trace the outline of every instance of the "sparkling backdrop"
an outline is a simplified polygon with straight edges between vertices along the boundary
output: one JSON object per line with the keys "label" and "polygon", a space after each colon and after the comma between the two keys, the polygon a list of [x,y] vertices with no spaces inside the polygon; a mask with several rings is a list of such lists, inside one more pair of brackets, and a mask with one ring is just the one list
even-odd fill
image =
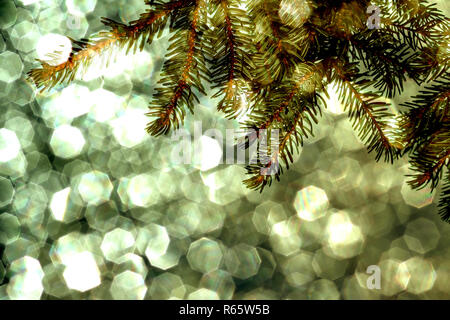
{"label": "sparkling backdrop", "polygon": [[[375,162],[355,135],[333,93],[314,138],[307,141],[291,170],[262,194],[245,189],[240,180],[245,179],[243,166],[219,164],[221,149],[215,140],[203,135],[193,144],[197,152],[191,165],[180,165],[173,161],[179,146],[168,137],[151,138],[145,132],[147,105],[156,83],[167,45],[167,35],[142,52],[127,56],[116,52],[116,62],[104,68],[98,62],[77,82],[41,95],[25,79],[25,72],[34,67],[43,41],[53,33],[81,39],[101,29],[99,17],[106,16],[126,22],[136,18],[145,8],[143,0],[111,0],[2,0],[0,8],[0,299],[410,299],[450,299],[450,226],[440,221],[436,209],[437,197],[428,190],[411,191],[404,176],[409,173],[406,158],[392,165]],[[238,121],[228,121],[215,110],[215,101],[204,97],[193,116],[188,116],[184,127],[192,132],[194,121],[202,120],[203,130],[238,128]],[[367,289],[369,265],[378,265],[381,270],[381,289]]]}

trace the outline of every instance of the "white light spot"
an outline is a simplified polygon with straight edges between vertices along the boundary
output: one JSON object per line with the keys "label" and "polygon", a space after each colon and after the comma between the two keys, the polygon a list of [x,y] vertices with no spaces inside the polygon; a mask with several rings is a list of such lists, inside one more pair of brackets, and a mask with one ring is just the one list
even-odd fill
{"label": "white light spot", "polygon": [[52,66],[56,66],[66,62],[68,59],[72,50],[72,44],[69,38],[58,34],[50,33],[40,38],[37,44],[36,49],[39,59],[43,61]]}
{"label": "white light spot", "polygon": [[313,221],[324,216],[328,207],[328,199],[325,191],[321,189],[314,186],[309,186],[297,192],[294,202],[294,206],[297,212],[297,215],[302,219],[308,221]]}
{"label": "white light spot", "polygon": [[147,120],[142,111],[136,109],[126,110],[123,115],[109,123],[113,129],[114,136],[119,143],[121,145],[128,148],[131,148],[141,143],[147,136],[147,134],[144,128],[146,124]]}
{"label": "white light spot", "polygon": [[355,256],[361,252],[364,239],[363,235],[359,226],[353,224],[347,213],[340,211],[330,216],[327,227],[328,243],[328,247],[333,255],[342,258],[349,258]]}
{"label": "white light spot", "polygon": [[222,148],[217,140],[207,136],[203,136],[194,144],[194,154],[193,159],[194,167],[202,171],[206,171],[216,167],[219,165],[222,159]]}
{"label": "white light spot", "polygon": [[50,208],[52,213],[54,217],[57,221],[63,221],[67,206],[67,203],[71,188],[67,186],[67,188],[55,193],[52,198],[50,205]]}
{"label": "white light spot", "polygon": [[117,112],[122,109],[124,109],[124,99],[118,96],[112,92],[104,89],[99,89],[92,91],[92,109],[89,115],[94,120],[98,122],[105,122],[110,120],[115,117]]}
{"label": "white light spot", "polygon": [[99,269],[93,256],[90,252],[86,251],[72,255],[66,264],[66,268],[63,274],[65,280],[69,288],[82,292],[89,290],[98,286],[101,282]]}
{"label": "white light spot", "polygon": [[21,147],[20,143],[16,135],[13,131],[3,128],[0,131],[0,162],[7,162],[17,157],[19,154]]}
{"label": "white light spot", "polygon": [[158,202],[159,198],[159,192],[156,181],[151,175],[147,174],[141,174],[134,177],[130,179],[127,191],[129,199],[134,205],[142,207],[148,207]]}
{"label": "white light spot", "polygon": [[64,158],[72,158],[78,156],[81,152],[85,144],[85,140],[81,131],[77,128],[73,127],[69,125],[62,125],[57,128],[54,131],[50,141],[50,145],[55,155]]}
{"label": "white light spot", "polygon": [[94,170],[94,171],[89,172],[82,175],[78,186],[78,190],[82,199],[86,202],[91,205],[98,205],[104,202],[109,200],[111,194],[113,189],[113,185],[109,179],[108,175],[102,172]]}

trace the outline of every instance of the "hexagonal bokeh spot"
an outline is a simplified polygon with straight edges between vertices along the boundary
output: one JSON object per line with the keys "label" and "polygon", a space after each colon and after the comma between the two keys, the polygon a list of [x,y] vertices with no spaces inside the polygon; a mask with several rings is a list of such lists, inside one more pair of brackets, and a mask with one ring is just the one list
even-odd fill
{"label": "hexagonal bokeh spot", "polygon": [[[110,124],[112,128],[113,134],[118,143],[122,146],[128,148],[132,148],[143,142],[148,137],[145,131],[139,129],[146,126],[146,120],[142,118],[142,110],[135,108],[131,108],[126,110],[122,113],[120,117],[111,121]],[[136,125],[130,128],[129,123],[133,123]]]}
{"label": "hexagonal bokeh spot", "polygon": [[242,243],[240,243],[227,251],[225,263],[229,272],[235,277],[241,279],[247,279],[255,275],[258,271],[261,263],[261,259],[255,247]]}
{"label": "hexagonal bokeh spot", "polygon": [[219,245],[216,241],[206,238],[202,238],[190,244],[190,246],[187,255],[188,262],[192,269],[203,273],[207,273],[218,269],[222,261],[223,253]]}
{"label": "hexagonal bokeh spot", "polygon": [[19,140],[21,145],[24,149],[29,147],[32,143],[35,133],[33,126],[31,121],[25,117],[21,116],[17,116],[7,120],[5,123],[5,128],[15,132],[16,135]]}
{"label": "hexagonal bokeh spot", "polygon": [[312,263],[313,268],[315,272],[318,277],[327,279],[331,280],[335,280],[343,276],[344,276],[348,263],[346,260],[339,260],[331,257],[325,254],[324,250],[317,250],[314,255]]}
{"label": "hexagonal bokeh spot", "polygon": [[173,245],[173,242],[171,242],[166,252],[163,254],[159,256],[153,256],[151,261],[150,262],[152,266],[163,270],[167,270],[176,266],[179,264],[180,257],[182,256],[184,252],[179,248],[177,246]]}
{"label": "hexagonal bokeh spot", "polygon": [[209,233],[222,228],[226,215],[223,211],[199,205],[193,202],[188,202],[180,206],[180,210],[176,213],[177,217],[171,220],[175,220],[172,226],[177,225],[175,228],[183,234],[200,234]]}
{"label": "hexagonal bokeh spot", "polygon": [[401,265],[401,261],[394,259],[386,259],[378,263],[381,271],[381,289],[382,293],[388,296],[392,296],[397,294],[405,290],[410,279],[410,274],[407,269],[405,265]]}
{"label": "hexagonal bokeh spot", "polygon": [[64,235],[58,238],[58,240],[53,243],[51,249],[50,253],[50,257],[52,261],[55,265],[62,264],[68,264],[71,260],[74,254],[78,254],[79,252],[84,251],[80,240],[82,235],[79,232],[75,231]]}
{"label": "hexagonal bokeh spot", "polygon": [[48,33],[39,39],[36,47],[36,51],[38,56],[40,60],[52,66],[57,66],[66,62],[70,56],[72,49],[72,44],[70,39],[60,34]]}
{"label": "hexagonal bokeh spot", "polygon": [[1,213],[0,216],[0,243],[3,244],[9,244],[13,242],[19,238],[20,232],[20,223],[17,217],[11,214],[7,213]]}
{"label": "hexagonal bokeh spot", "polygon": [[283,206],[272,201],[265,201],[257,206],[252,216],[252,221],[257,231],[261,233],[266,235],[270,234],[270,231],[273,225],[286,219],[287,216]]}
{"label": "hexagonal bokeh spot", "polygon": [[89,204],[97,205],[109,200],[111,193],[113,189],[113,186],[107,174],[96,170],[83,174],[80,179],[78,186],[78,190],[83,200]]}
{"label": "hexagonal bokeh spot", "polygon": [[38,244],[19,236],[17,239],[7,244],[3,253],[3,258],[7,262],[11,262],[22,257],[27,256],[34,257],[32,258],[37,258],[39,254],[40,247]]}
{"label": "hexagonal bokeh spot", "polygon": [[322,217],[326,214],[326,210],[328,209],[328,198],[324,190],[321,189],[314,186],[309,186],[297,192],[294,202],[294,207],[296,211],[298,216],[302,219],[308,221],[313,221]]}
{"label": "hexagonal bokeh spot", "polygon": [[14,300],[18,299],[39,300],[44,290],[42,282],[44,275],[40,262],[36,259],[28,256],[26,256],[12,262],[9,269],[12,274],[12,276],[7,286],[7,292],[10,299]]}
{"label": "hexagonal bokeh spot", "polygon": [[218,300],[220,299],[218,294],[215,291],[203,288],[201,288],[189,294],[187,299],[190,300]]}
{"label": "hexagonal bokeh spot", "polygon": [[90,227],[97,230],[102,232],[106,232],[112,230],[116,226],[119,215],[119,212],[116,205],[114,201],[107,201],[98,205],[92,205],[87,207],[85,215]]}
{"label": "hexagonal bokeh spot", "polygon": [[296,252],[301,248],[302,244],[302,239],[300,236],[300,219],[295,216],[288,219],[277,223],[272,227],[269,238],[270,243],[273,251],[283,255],[288,256]]}
{"label": "hexagonal bokeh spot", "polygon": [[117,228],[105,234],[101,245],[101,249],[106,259],[115,263],[122,263],[125,255],[132,252],[134,248],[135,243],[135,239],[132,233],[128,231],[118,228]]}
{"label": "hexagonal bokeh spot", "polygon": [[110,288],[110,292],[113,298],[117,300],[143,300],[147,291],[147,288],[145,284],[144,279],[140,274],[130,271],[125,271],[115,276],[113,280]]}
{"label": "hexagonal bokeh spot", "polygon": [[[194,143],[194,149],[196,150],[192,158],[192,166],[202,171],[207,171],[218,166],[222,160],[222,147],[219,142],[219,141],[208,136],[204,135],[197,139]],[[178,163],[183,163],[181,158]]]}
{"label": "hexagonal bokeh spot", "polygon": [[149,174],[143,174],[132,177],[129,181],[127,187],[127,193],[129,202],[136,206],[148,207],[158,202],[159,198],[159,192],[155,178]]}
{"label": "hexagonal bokeh spot", "polygon": [[69,125],[61,125],[55,129],[51,137],[50,141],[50,145],[55,155],[62,158],[67,159],[73,158],[77,156],[81,153],[86,142],[82,133],[78,128],[73,127]]}
{"label": "hexagonal bokeh spot", "polygon": [[68,9],[68,10],[71,14],[82,15],[92,12],[95,8],[97,3],[97,0],[65,0],[65,3]]}
{"label": "hexagonal bokeh spot", "polygon": [[312,266],[313,256],[310,252],[303,251],[290,257],[281,265],[282,271],[284,274],[288,283],[292,286],[297,287],[302,286],[307,283],[315,279],[315,274]]}
{"label": "hexagonal bokeh spot", "polygon": [[231,274],[223,270],[219,269],[203,275],[200,281],[199,286],[216,292],[218,294],[219,298],[224,300],[228,300],[232,299],[234,292],[236,287]]}
{"label": "hexagonal bokeh spot", "polygon": [[13,82],[7,82],[0,80],[0,99],[2,99],[2,101],[7,101],[8,97],[11,92],[13,88]]}
{"label": "hexagonal bokeh spot", "polygon": [[171,205],[167,211],[166,215],[168,223],[166,223],[169,231],[178,237],[192,236],[198,231],[202,221],[203,222],[207,223],[206,217],[202,217],[203,210],[197,204],[188,202],[186,203],[178,203],[175,205]]}
{"label": "hexagonal bokeh spot", "polygon": [[27,53],[35,49],[38,41],[40,37],[40,33],[39,29],[37,25],[29,21],[23,21],[16,24],[9,32],[11,40],[16,48],[20,51]]}
{"label": "hexagonal bokeh spot", "polygon": [[5,1],[1,1],[0,4],[0,29],[6,29],[13,25],[16,22],[17,18],[17,9],[14,3],[15,2],[11,0],[7,0]]}
{"label": "hexagonal bokeh spot", "polygon": [[255,282],[258,283],[263,283],[273,277],[275,270],[277,266],[277,263],[272,252],[268,250],[258,247],[257,249],[261,262],[257,275],[255,277]]}
{"label": "hexagonal bokeh spot", "polygon": [[431,290],[435,282],[436,278],[436,273],[432,263],[426,260],[421,257],[414,257],[403,262],[400,266],[400,268],[405,268],[407,273],[409,274],[409,280],[407,283],[407,291],[414,294],[420,294]]}
{"label": "hexagonal bokeh spot", "polygon": [[14,189],[10,180],[3,177],[0,177],[0,207],[4,207],[10,204],[12,201],[14,194]]}
{"label": "hexagonal bokeh spot", "polygon": [[[24,79],[18,79],[12,84],[14,89],[10,93],[7,97],[10,101],[22,107],[30,103],[34,100],[36,95],[36,91],[34,85]],[[20,131],[16,134],[20,135]]]}
{"label": "hexagonal bokeh spot", "polygon": [[66,284],[64,280],[63,274],[65,267],[62,265],[47,264],[44,268],[44,272],[45,274],[43,280],[43,284],[45,293],[49,294],[57,298],[63,298],[69,296],[70,291]]}
{"label": "hexagonal bokeh spot", "polygon": [[44,188],[38,184],[32,183],[20,186],[16,189],[15,196],[13,202],[13,207],[17,216],[21,222],[21,224],[27,224],[31,226],[42,223],[45,217],[44,212],[47,207],[48,201],[47,195]]}
{"label": "hexagonal bokeh spot", "polygon": [[60,221],[65,223],[69,223],[77,220],[81,218],[83,206],[82,201],[76,193],[69,187],[66,188],[55,193],[53,195],[50,202],[50,210],[55,220]]}
{"label": "hexagonal bokeh spot", "polygon": [[123,262],[119,264],[114,266],[113,269],[114,274],[117,274],[127,270],[132,271],[139,274],[145,279],[148,273],[148,268],[143,258],[143,257],[133,253],[127,253],[129,254],[125,254],[122,258]]}
{"label": "hexagonal bokeh spot", "polygon": [[312,282],[308,288],[308,298],[312,300],[339,300],[340,296],[339,290],[334,282],[326,279],[322,279]]}
{"label": "hexagonal bokeh spot", "polygon": [[68,22],[66,16],[60,8],[51,6],[50,8],[45,9],[41,9],[39,16],[38,24],[39,28],[43,34],[46,34],[60,31],[63,26],[70,25],[70,21]]}
{"label": "hexagonal bokeh spot", "polygon": [[171,299],[183,299],[186,292],[186,289],[180,276],[170,273],[166,272],[154,278],[151,283],[149,290],[150,295],[152,299],[164,300]]}
{"label": "hexagonal bokeh spot", "polygon": [[[243,177],[242,172],[237,166],[225,166],[223,169],[201,172],[201,176],[204,184],[209,188],[208,196],[210,201],[216,204],[224,206],[250,193],[250,190],[243,185],[236,177]],[[194,191],[198,192],[197,187]]]}
{"label": "hexagonal bokeh spot", "polygon": [[352,158],[348,157],[343,157],[334,161],[330,167],[328,171],[329,180],[332,184],[333,188],[342,191],[349,191],[356,188],[360,187],[363,179],[363,174],[360,165],[358,161]]}
{"label": "hexagonal bokeh spot", "polygon": [[123,22],[130,21],[137,18],[141,12],[143,12],[146,8],[145,4],[138,0],[129,0],[130,5],[124,6],[119,6],[118,9],[119,16],[120,18]]}
{"label": "hexagonal bokeh spot", "polygon": [[436,248],[440,238],[440,233],[435,224],[431,221],[425,218],[419,218],[415,220],[410,222],[409,222],[405,230],[404,239],[409,249],[419,253],[424,254]]}
{"label": "hexagonal bokeh spot", "polygon": [[431,204],[436,193],[436,190],[432,191],[430,186],[425,187],[419,190],[413,190],[410,185],[405,182],[402,186],[401,190],[401,194],[405,203],[416,208],[422,208]]}
{"label": "hexagonal bokeh spot", "polygon": [[7,162],[16,158],[19,154],[21,150],[21,146],[18,138],[14,131],[9,130],[1,127],[0,132],[0,163]]}
{"label": "hexagonal bokeh spot", "polygon": [[166,253],[170,243],[170,239],[166,228],[160,225],[152,223],[142,228],[140,228],[138,233],[137,240],[137,248],[141,253],[145,253],[146,256],[149,260],[152,265],[162,256]]}
{"label": "hexagonal bokeh spot", "polygon": [[359,226],[353,223],[350,218],[348,213],[344,211],[339,211],[331,215],[328,220],[326,231],[327,236],[325,240],[326,244],[324,248],[327,254],[340,258],[349,258],[358,255],[363,248],[364,240],[364,236]]}
{"label": "hexagonal bokeh spot", "polygon": [[83,251],[72,255],[65,262],[66,267],[63,273],[63,276],[68,288],[82,292],[84,292],[94,288],[101,284],[100,272],[96,261],[92,253],[87,251]]}

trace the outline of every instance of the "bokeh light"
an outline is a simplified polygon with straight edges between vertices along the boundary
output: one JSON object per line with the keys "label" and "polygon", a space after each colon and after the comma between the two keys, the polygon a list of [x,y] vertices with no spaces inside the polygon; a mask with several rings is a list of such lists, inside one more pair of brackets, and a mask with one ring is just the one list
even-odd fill
{"label": "bokeh light", "polygon": [[[70,84],[42,93],[26,79],[28,70],[38,66],[36,58],[55,66],[67,60],[72,49],[69,38],[80,39],[103,29],[99,17],[115,17],[124,23],[137,18],[148,7],[142,0],[7,0],[0,2],[0,200],[0,299],[196,299],[447,299],[450,295],[449,230],[436,213],[439,194],[428,189],[412,190],[408,183],[409,165],[405,158],[392,164],[374,161],[345,115],[346,106],[339,101],[336,87],[327,86],[330,98],[315,130],[315,137],[307,140],[280,181],[260,193],[249,190],[241,182],[247,178],[243,164],[223,164],[227,149],[235,142],[220,141],[212,132],[220,132],[225,138],[227,129],[237,130],[248,114],[243,113],[239,119],[229,120],[216,108],[217,99],[199,95],[200,102],[179,126],[190,134],[189,141],[175,141],[172,136],[150,137],[145,130],[148,108],[171,37],[166,31],[141,51],[127,53],[114,46],[105,55],[115,56],[108,62],[100,56]],[[312,10],[307,1],[282,0],[280,4],[280,19],[291,26],[301,26]],[[367,267],[375,265],[381,269],[381,289],[369,289]],[[183,164],[178,153],[182,147],[189,148],[193,160]],[[203,131],[194,136],[196,121],[201,121]],[[414,86],[405,81],[405,88],[414,94]]]}

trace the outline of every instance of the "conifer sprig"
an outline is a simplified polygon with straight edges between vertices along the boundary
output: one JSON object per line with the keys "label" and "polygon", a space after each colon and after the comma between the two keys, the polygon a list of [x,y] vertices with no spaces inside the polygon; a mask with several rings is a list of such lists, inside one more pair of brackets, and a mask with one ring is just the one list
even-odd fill
{"label": "conifer sprig", "polygon": [[[303,144],[304,140],[313,135],[313,125],[318,123],[318,115],[322,115],[319,102],[325,103],[319,93],[323,88],[320,75],[323,64],[300,64],[291,79],[287,79],[276,87],[270,90],[270,96],[258,100],[258,104],[253,107],[251,117],[242,125],[249,130],[266,131],[268,142],[264,142],[257,147],[256,164],[247,165],[247,174],[253,176],[243,182],[250,188],[261,190],[272,183],[272,176],[279,180],[283,170],[283,164],[288,170],[289,164],[294,161],[293,156]],[[273,141],[272,130],[276,130],[277,141]],[[276,149],[272,150],[271,145],[276,145]]]}
{"label": "conifer sprig", "polygon": [[109,31],[100,32],[89,39],[72,40],[72,53],[67,61],[57,66],[52,66],[44,61],[40,61],[42,68],[32,70],[27,74],[41,91],[45,91],[63,83],[69,83],[74,80],[77,75],[87,70],[96,57],[101,55],[107,58],[107,62],[114,56],[114,52],[124,48],[128,52],[133,49],[137,49],[142,50],[146,43],[151,44],[155,35],[159,34],[163,31],[167,21],[168,15],[179,9],[188,5],[193,1],[187,0],[178,0],[168,4],[160,1],[153,3],[156,8],[148,10],[140,16],[138,20],[133,21],[128,24],[119,23],[107,18],[102,18],[103,24],[109,28]]}
{"label": "conifer sprig", "polygon": [[450,220],[450,169],[448,165],[447,167],[447,173],[445,176],[442,190],[440,200],[438,206],[440,215],[443,220],[449,222]]}
{"label": "conifer sprig", "polygon": [[440,180],[443,168],[449,165],[450,159],[450,75],[446,74],[442,79],[438,79],[432,84],[423,90],[410,102],[404,104],[409,110],[406,112],[402,126],[405,132],[404,136],[408,144],[405,150],[410,153],[411,165],[412,170],[417,173],[410,182],[411,186],[418,189],[430,184],[432,189],[436,188]]}
{"label": "conifer sprig", "polygon": [[354,129],[358,131],[360,138],[368,147],[368,152],[376,151],[376,161],[383,157],[387,161],[393,162],[398,155],[398,153],[391,143],[385,131],[388,126],[387,120],[394,116],[388,112],[390,106],[385,102],[380,100],[381,95],[370,90],[373,82],[366,79],[359,73],[355,64],[350,64],[344,65],[338,61],[334,63],[335,75],[332,79],[337,81],[339,98],[344,106],[353,124]]}
{"label": "conifer sprig", "polygon": [[[450,20],[431,4],[426,1],[384,0],[338,0],[328,1],[298,0],[290,2],[283,0],[147,0],[149,8],[136,20],[126,24],[103,18],[107,31],[100,32],[89,39],[72,40],[73,50],[68,61],[54,67],[41,60],[41,68],[29,71],[29,78],[44,91],[61,84],[68,84],[92,64],[97,56],[105,56],[107,61],[113,58],[115,49],[141,50],[168,29],[172,36],[160,78],[149,106],[147,131],[157,137],[181,126],[186,114],[192,112],[201,95],[206,95],[209,87],[213,90],[212,98],[219,98],[218,108],[229,118],[235,118],[245,111],[247,119],[241,126],[257,133],[248,136],[244,146],[248,148],[254,144],[260,132],[266,130],[269,142],[257,145],[255,161],[246,167],[250,178],[244,181],[247,186],[261,191],[275,179],[279,180],[284,168],[288,169],[304,140],[313,135],[313,128],[326,105],[322,97],[328,84],[336,84],[339,98],[360,138],[375,155],[375,160],[393,161],[401,156],[409,155],[413,174],[410,183],[415,189],[430,185],[435,190],[442,179],[443,172],[449,165],[450,140],[449,75]],[[407,110],[398,117],[389,111],[390,106],[386,97],[394,97],[403,92],[403,86],[409,78],[421,85],[426,85],[424,90],[404,105]],[[447,172],[439,206],[442,219],[449,220],[450,184]],[[368,17],[367,9],[370,4],[378,5],[381,14],[380,25],[371,31],[366,24]],[[277,130],[278,135],[272,134],[270,130]]]}
{"label": "conifer sprig", "polygon": [[208,53],[210,57],[211,71],[211,80],[213,89],[218,89],[212,98],[222,97],[218,105],[218,109],[222,111],[230,118],[236,117],[247,109],[246,102],[246,98],[249,94],[251,89],[249,83],[252,79],[252,71],[254,67],[250,58],[252,45],[251,34],[251,26],[246,13],[243,9],[239,8],[239,1],[233,0],[215,0],[211,6],[210,11],[212,15],[211,21],[214,27],[208,34],[210,42]]}
{"label": "conifer sprig", "polygon": [[181,31],[176,32],[170,40],[170,45],[168,49],[167,59],[164,64],[162,71],[164,75],[158,83],[153,99],[149,107],[150,111],[146,114],[154,119],[147,125],[147,131],[155,136],[167,133],[173,125],[176,130],[183,121],[187,110],[192,113],[194,108],[194,103],[199,101],[194,89],[203,94],[207,94],[206,93],[201,80],[208,80],[208,72],[203,54],[199,49],[199,45],[201,38],[205,31],[204,26],[201,22],[206,13],[204,0],[196,0],[191,2],[191,5],[179,10],[175,16],[171,19],[171,28]]}

